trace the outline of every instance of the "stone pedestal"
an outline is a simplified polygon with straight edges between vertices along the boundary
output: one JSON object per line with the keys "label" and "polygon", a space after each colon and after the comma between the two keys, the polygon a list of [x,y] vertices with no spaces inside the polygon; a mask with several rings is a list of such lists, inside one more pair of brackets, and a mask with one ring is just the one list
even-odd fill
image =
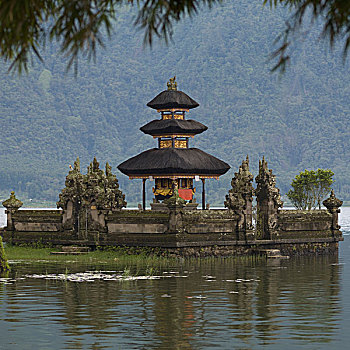
{"label": "stone pedestal", "polygon": [[183,210],[187,211],[192,210],[197,210],[198,204],[198,203],[193,202],[191,203],[192,202],[188,203],[183,207]]}
{"label": "stone pedestal", "polygon": [[164,203],[150,203],[151,209],[151,210],[156,211],[163,211],[167,212],[169,210],[167,205]]}

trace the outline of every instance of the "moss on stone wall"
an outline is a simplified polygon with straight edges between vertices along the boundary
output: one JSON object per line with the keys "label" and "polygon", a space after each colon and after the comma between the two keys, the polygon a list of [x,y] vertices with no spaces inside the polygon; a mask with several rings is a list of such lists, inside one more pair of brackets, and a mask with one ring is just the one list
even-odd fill
{"label": "moss on stone wall", "polygon": [[310,243],[295,244],[291,244],[279,245],[277,246],[280,250],[282,254],[292,256],[303,256],[308,255],[312,256],[317,255],[338,255],[338,242],[308,242]]}
{"label": "moss on stone wall", "polygon": [[148,211],[132,210],[122,209],[124,210],[114,211],[112,212],[107,214],[107,217],[111,219],[115,218],[128,217],[142,218],[145,217],[150,218],[148,217],[155,218],[169,218],[169,214],[168,212],[154,211],[146,210]]}

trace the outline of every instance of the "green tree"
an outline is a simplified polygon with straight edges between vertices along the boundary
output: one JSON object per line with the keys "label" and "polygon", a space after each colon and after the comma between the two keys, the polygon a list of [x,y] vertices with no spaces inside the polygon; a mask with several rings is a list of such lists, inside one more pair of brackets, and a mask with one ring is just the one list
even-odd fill
{"label": "green tree", "polygon": [[334,174],[331,170],[327,169],[329,170],[318,169],[317,172],[317,179],[315,195],[318,207],[321,209],[321,204],[323,199],[329,194],[333,180],[332,178]]}
{"label": "green tree", "polygon": [[291,201],[294,206],[298,209],[306,210],[310,210],[317,207],[321,210],[321,202],[324,197],[329,193],[331,189],[330,185],[334,182],[332,178],[334,174],[331,170],[318,169],[317,171],[311,170],[306,170],[297,175],[293,180],[291,184],[292,187],[287,194],[287,196]]}
{"label": "green tree", "polygon": [[[135,25],[143,29],[145,34],[144,38],[145,42],[151,44],[154,36],[162,37],[167,41],[173,34],[172,25],[185,17],[195,15],[204,5],[211,6],[223,0],[117,0],[84,0],[80,1],[64,0],[0,0],[0,55],[7,61],[12,62],[11,67],[19,70],[27,68],[27,63],[31,53],[35,53],[41,59],[40,49],[45,46],[46,39],[55,40],[60,44],[62,53],[69,57],[68,67],[77,60],[78,54],[94,55],[96,45],[103,45],[102,28],[110,35],[112,31],[113,23],[121,12],[121,5],[131,6],[136,3],[137,9]],[[311,12],[313,19],[319,19],[323,24],[323,35],[328,37],[331,44],[338,38],[345,40],[344,47],[345,54],[350,44],[350,2],[342,0],[261,0],[264,4],[268,3],[273,7],[279,5],[289,8],[292,14],[284,31],[280,35],[281,45],[273,55],[279,58],[275,68],[284,68],[285,64],[289,59],[288,49],[290,45],[291,37],[301,26]]]}

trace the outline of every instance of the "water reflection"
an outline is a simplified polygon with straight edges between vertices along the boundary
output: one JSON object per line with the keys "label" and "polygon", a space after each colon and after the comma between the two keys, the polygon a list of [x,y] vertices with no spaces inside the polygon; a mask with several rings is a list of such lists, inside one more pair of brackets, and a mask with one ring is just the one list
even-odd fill
{"label": "water reflection", "polygon": [[[15,267],[11,276],[15,281],[0,284],[0,326],[1,346],[5,349],[31,348],[102,349],[109,348],[134,349],[210,349],[250,348],[263,345],[271,347],[287,345],[307,348],[311,341],[318,348],[336,341],[341,321],[340,276],[343,268],[336,257],[322,257],[293,259],[272,264],[265,261],[240,261],[228,259],[217,259],[186,262],[174,268],[178,273],[189,277],[168,277],[157,280],[127,281],[100,281],[79,283],[38,279],[19,279],[26,274],[38,272],[43,273],[64,272],[65,266],[41,265],[20,265]],[[73,270],[81,272],[96,267],[86,266],[74,266]]]}
{"label": "water reflection", "polygon": [[[217,259],[183,262],[166,271],[159,271],[159,275],[184,275],[189,277],[166,277],[159,280],[148,280],[121,282],[115,281],[100,281],[79,283],[49,280],[23,278],[27,273],[65,273],[66,266],[41,263],[33,265],[18,264],[13,266],[9,280],[0,282],[0,349],[186,349],[248,349],[264,346],[270,348],[325,348],[346,347],[349,340],[347,325],[350,320],[350,295],[346,271],[350,249],[349,240],[350,216],[343,215],[340,222],[346,239],[341,243],[340,258],[323,256],[278,261]],[[117,266],[81,266],[70,264],[68,272],[82,272],[95,269],[116,270]],[[350,208],[342,208],[343,212],[350,214]]]}

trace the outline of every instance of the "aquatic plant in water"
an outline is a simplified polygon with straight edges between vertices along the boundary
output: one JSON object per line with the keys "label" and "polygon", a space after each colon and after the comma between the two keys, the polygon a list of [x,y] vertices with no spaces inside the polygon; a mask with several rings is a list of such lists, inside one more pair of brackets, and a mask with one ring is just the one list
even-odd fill
{"label": "aquatic plant in water", "polygon": [[147,266],[145,274],[147,275],[145,276],[154,276],[156,272],[156,269],[155,268],[151,266]]}
{"label": "aquatic plant in water", "polygon": [[[73,282],[93,282],[98,280],[103,281],[128,281],[147,280],[160,279],[165,277],[163,276],[134,276],[130,274],[130,269],[126,267],[121,273],[106,273],[102,271],[90,271],[78,273],[72,273],[50,274],[39,274],[25,275],[25,278],[43,279],[52,280],[57,280]],[[183,277],[188,277],[186,276],[180,276]]]}
{"label": "aquatic plant in water", "polygon": [[10,270],[10,268],[6,257],[4,248],[3,245],[2,238],[0,235],[0,273],[3,273]]}

